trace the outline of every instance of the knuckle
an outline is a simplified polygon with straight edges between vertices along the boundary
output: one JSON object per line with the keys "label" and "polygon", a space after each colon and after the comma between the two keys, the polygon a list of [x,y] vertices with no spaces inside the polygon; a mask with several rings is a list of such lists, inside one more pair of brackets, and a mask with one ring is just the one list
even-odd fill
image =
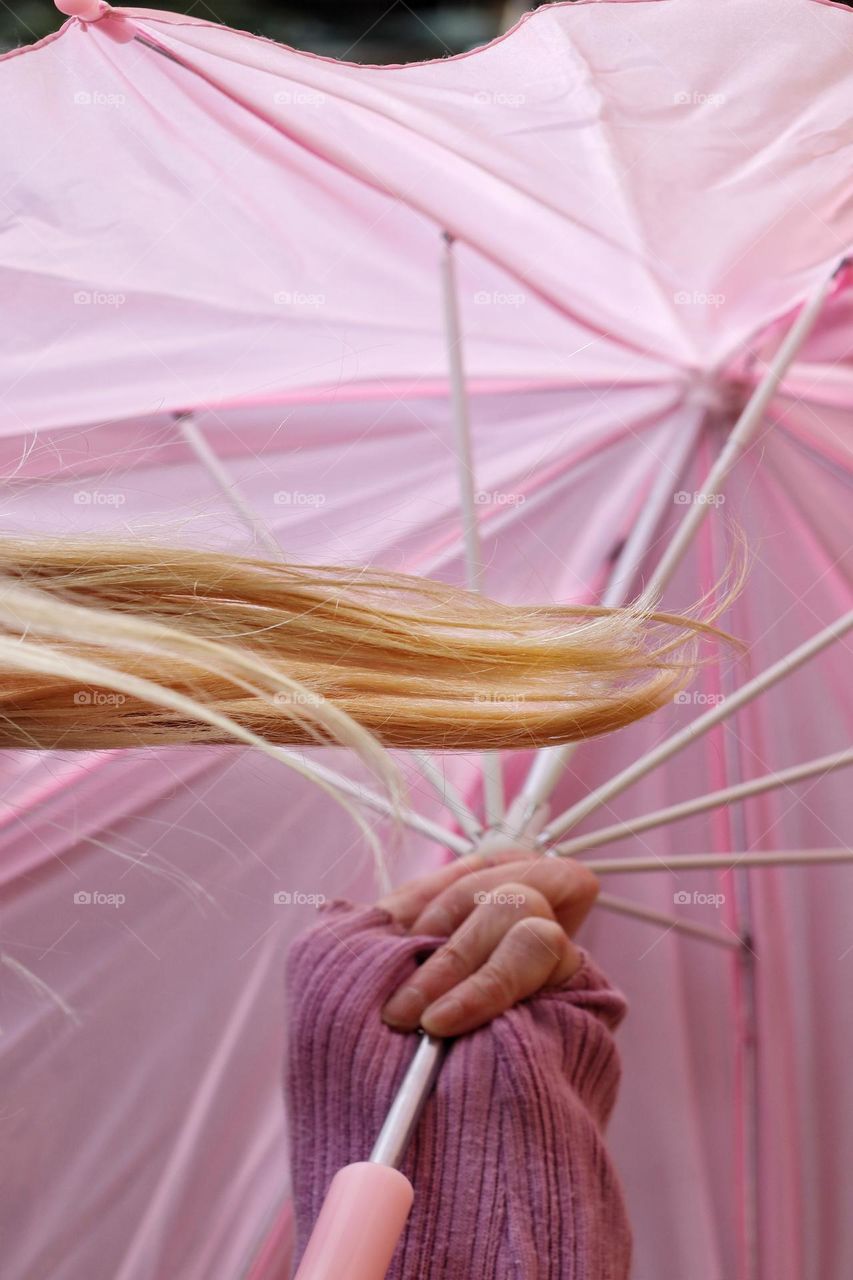
{"label": "knuckle", "polygon": [[457,885],[453,888],[442,892],[429,903],[421,914],[418,921],[419,928],[425,932],[448,936],[456,926],[457,919],[460,914],[460,905],[465,902],[464,889],[461,894]]}
{"label": "knuckle", "polygon": [[476,986],[479,996],[484,1003],[490,1007],[509,1007],[515,1000],[515,985],[512,973],[505,965],[494,963],[483,968],[475,977]]}
{"label": "knuckle", "polygon": [[580,898],[593,902],[597,897],[600,891],[600,884],[598,878],[592,870],[582,863],[574,861],[570,863],[570,869],[574,877],[575,893]]}
{"label": "knuckle", "polygon": [[451,977],[455,982],[469,975],[470,965],[458,943],[451,940],[436,950],[433,956],[433,964],[435,968],[440,968],[442,976]]}
{"label": "knuckle", "polygon": [[559,922],[539,919],[529,923],[528,933],[531,943],[537,950],[535,964],[541,975],[543,985],[560,984],[575,972],[580,963],[580,954]]}
{"label": "knuckle", "polygon": [[544,942],[550,947],[561,950],[567,939],[563,928],[556,920],[544,918],[537,918],[526,923],[524,931],[530,942]]}
{"label": "knuckle", "polygon": [[509,879],[501,883],[498,888],[498,892],[511,896],[516,896],[522,904],[531,892],[531,886],[522,882]]}
{"label": "knuckle", "polygon": [[494,905],[504,907],[508,911],[523,912],[527,914],[541,914],[549,911],[547,901],[538,889],[527,883],[519,881],[508,880],[500,884],[491,894],[491,899]]}
{"label": "knuckle", "polygon": [[516,965],[529,966],[531,960],[541,964],[543,949],[553,956],[557,948],[561,949],[565,934],[558,922],[540,917],[525,921],[520,921],[515,925],[507,936],[507,942],[511,947]]}
{"label": "knuckle", "polygon": [[538,918],[520,923],[510,933],[508,940],[512,948],[515,968],[529,979],[539,977],[543,979],[565,960],[569,941],[562,926],[552,919]]}

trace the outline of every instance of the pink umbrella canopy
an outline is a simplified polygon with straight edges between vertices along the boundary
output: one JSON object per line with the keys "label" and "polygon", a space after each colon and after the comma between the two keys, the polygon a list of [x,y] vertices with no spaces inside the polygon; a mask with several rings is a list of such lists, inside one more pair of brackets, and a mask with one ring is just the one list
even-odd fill
{"label": "pink umbrella canopy", "polygon": [[[849,1214],[853,1031],[846,1013],[853,952],[850,867],[804,861],[807,852],[852,847],[846,764],[853,721],[849,659],[853,295],[844,262],[853,242],[849,90],[853,16],[827,0],[584,0],[541,8],[501,39],[468,55],[415,65],[369,68],[316,57],[178,14],[109,8],[1,61],[0,92],[11,127],[1,139],[3,333],[1,421],[6,531],[94,531],[356,564],[369,562],[465,582],[508,601],[619,601],[660,580],[668,608],[690,605],[723,571],[729,522],[743,526],[755,557],[747,589],[725,622],[750,645],[748,660],[706,667],[684,701],[620,735],[539,759],[538,776],[553,774],[549,832],[584,858],[634,860],[635,870],[607,871],[608,906],[594,913],[584,939],[633,1004],[621,1037],[626,1072],[610,1143],[625,1183],[636,1236],[635,1277],[843,1280],[853,1261]],[[18,1279],[281,1276],[288,1241],[286,1124],[278,1085],[285,1037],[280,987],[287,946],[321,897],[368,899],[375,889],[370,853],[348,814],[309,782],[269,758],[228,748],[6,756],[0,843],[5,1275]],[[398,879],[460,849],[484,812],[481,761],[464,755],[417,762],[401,755],[416,821],[392,867]],[[491,764],[488,812],[531,794],[528,752]],[[641,816],[759,780],[751,791],[640,824]],[[298,755],[370,786],[342,750]],[[778,678],[731,713],[740,690],[781,662]],[[450,812],[434,781],[458,791],[473,818]],[[752,855],[778,851],[797,861],[751,865]],[[827,632],[795,665],[783,660]]]}

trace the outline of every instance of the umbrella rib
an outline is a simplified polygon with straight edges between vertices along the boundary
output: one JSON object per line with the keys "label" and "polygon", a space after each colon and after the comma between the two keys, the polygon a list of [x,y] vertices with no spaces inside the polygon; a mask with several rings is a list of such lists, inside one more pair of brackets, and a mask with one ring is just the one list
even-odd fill
{"label": "umbrella rib", "polygon": [[842,636],[853,627],[852,609],[805,642],[784,656],[720,703],[656,746],[553,820],[541,833],[540,841],[550,843],[609,800],[693,742],[714,726],[724,721],[738,710],[791,673]]}
{"label": "umbrella rib", "polygon": [[803,306],[786,334],[764,376],[754,390],[708,474],[701,490],[694,500],[656,568],[643,594],[650,598],[657,597],[669,582],[713,505],[710,499],[716,496],[738,460],[750,445],[764,418],[765,413],[784,376],[815,325],[836,277],[846,263],[846,257],[833,265],[832,271],[823,278]]}
{"label": "umbrella rib", "polygon": [[[724,707],[714,708],[553,821],[539,838],[549,842],[604,802],[806,660],[853,624],[853,611],[743,687]],[[470,590],[481,590],[483,568],[476,509],[470,429],[451,236],[443,234],[442,281],[468,583]],[[442,784],[434,765],[420,753],[419,766],[467,831],[462,837],[410,809],[397,810],[388,799],[324,766],[310,763],[292,753],[280,751],[307,773],[387,816],[396,814],[405,825],[462,855],[470,850],[477,818]],[[765,378],[758,387],[706,481],[702,496],[715,494],[754,433],[787,368],[814,325],[836,271],[801,310]],[[282,550],[234,484],[189,413],[176,415],[177,425],[186,442],[252,533],[278,557]],[[671,483],[658,480],[646,511],[623,549],[603,602],[621,602],[653,536],[665,500],[671,496]],[[519,832],[551,792],[576,743],[542,752],[536,763],[536,787],[526,785],[516,802],[513,820]],[[741,948],[740,938],[603,894],[597,901],[602,907],[730,948]],[[644,592],[650,596],[666,585],[711,505],[700,500],[693,504]],[[499,822],[504,808],[499,754],[484,753],[484,780],[487,822]],[[693,442],[692,435],[679,464],[683,466]]]}
{"label": "umbrella rib", "polygon": [[[281,548],[261,518],[250,505],[207,440],[191,413],[186,412],[175,416],[176,424],[187,444],[249,530],[278,560],[281,556]],[[448,809],[458,820],[468,836],[473,840],[481,830],[475,816],[447,781],[442,779],[437,769],[423,752],[415,752],[416,762]],[[371,792],[371,800],[363,799],[368,806],[375,808],[380,797]],[[436,826],[435,833],[443,833],[444,829]],[[361,798],[357,792],[348,792],[356,798]],[[436,836],[446,843],[445,834]],[[340,786],[329,777],[332,785]],[[390,812],[391,805],[382,812]]]}
{"label": "umbrella rib", "polygon": [[174,415],[176,424],[186,443],[249,530],[271,553],[276,560],[281,559],[282,549],[266,525],[249,504],[210,445],[191,412],[185,412]]}
{"label": "umbrella rib", "polygon": [[461,856],[472,851],[472,841],[466,836],[461,835],[408,808],[400,808],[379,793],[323,765],[307,761],[303,756],[284,748],[278,748],[275,754],[286,762],[294,762],[298,767],[299,771],[331,786],[383,815],[397,818],[406,826],[417,833],[425,835]]}
{"label": "umbrella rib", "polygon": [[[702,489],[696,496],[643,592],[642,599],[653,599],[669,582],[713,504],[708,500],[718,493],[735,464],[760,426],[765,411],[789,367],[816,322],[836,276],[846,262],[846,258],[834,264],[831,273],[822,280],[801,309],[768,369],[735,424],[724,448],[709,472]],[[547,802],[578,743],[542,752],[534,762],[524,786],[510,811],[511,835],[523,831],[533,814]],[[632,561],[627,561],[628,543],[605,596],[604,603],[622,603],[631,580],[648,551],[654,527],[654,515],[657,503],[671,496],[671,488],[661,484],[650,498],[645,525],[651,525],[651,531],[645,530],[645,546],[639,536],[631,547]],[[622,557],[626,560],[627,574],[622,567]]]}
{"label": "umbrella rib", "polygon": [[603,893],[597,897],[596,906],[649,923],[664,927],[667,932],[676,931],[730,949],[740,951],[743,946],[741,939],[733,932],[728,933],[640,905],[609,894]]}
{"label": "umbrella rib", "polygon": [[430,755],[423,750],[413,750],[411,754],[422,775],[433,787],[449,811],[459,822],[468,837],[474,842],[483,835],[482,827],[475,815],[467,805],[456,787],[439,769]]}
{"label": "umbrella rib", "polygon": [[[634,578],[651,546],[659,523],[666,509],[672,504],[674,488],[681,480],[690,454],[702,430],[705,415],[698,411],[691,428],[679,435],[673,443],[673,465],[661,469],[651,489],[641,517],[634,525],[620,553],[602,599],[602,604],[614,607],[624,603]],[[534,817],[553,791],[579,743],[574,742],[537,751],[522,788],[511,807],[505,824],[511,836],[518,836],[528,829]]]}
{"label": "umbrella rib", "polygon": [[[442,235],[442,250],[440,268],[445,335],[451,388],[451,403],[458,485],[462,515],[467,588],[478,593],[482,592],[483,576],[482,548],[476,506],[474,469],[467,387],[463,360],[462,339],[454,255],[454,239],[446,230]],[[504,800],[501,756],[496,752],[482,752],[482,761],[486,823],[491,826],[500,821],[504,811]]]}
{"label": "umbrella rib", "polygon": [[592,859],[584,863],[597,875],[618,873],[707,870],[729,871],[735,867],[799,866],[853,863],[853,849],[827,849],[710,853],[679,855],[663,858],[614,858]]}
{"label": "umbrella rib", "polygon": [[576,856],[580,853],[659,826],[736,801],[777,789],[819,774],[825,774],[853,764],[853,747],[841,751],[725,788],[606,827],[557,845],[555,852],[562,856]]}

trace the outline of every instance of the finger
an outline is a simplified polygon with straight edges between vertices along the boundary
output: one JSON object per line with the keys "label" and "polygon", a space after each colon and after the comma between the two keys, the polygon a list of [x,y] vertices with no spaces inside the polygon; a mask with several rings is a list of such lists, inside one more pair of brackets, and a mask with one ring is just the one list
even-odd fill
{"label": "finger", "polygon": [[414,1029],[419,1023],[424,1010],[474,973],[487,962],[502,939],[520,919],[541,917],[554,921],[553,911],[542,894],[526,885],[506,882],[489,895],[489,901],[480,904],[449,940],[432,955],[390,999],[382,1011],[385,1022],[402,1029]]}
{"label": "finger", "polygon": [[478,854],[471,854],[454,861],[428,874],[410,881],[391,892],[377,902],[377,906],[386,910],[400,923],[408,928],[434,897],[457,880],[473,871],[483,869],[485,865],[483,858]]}
{"label": "finger", "polygon": [[[450,936],[474,910],[479,903],[478,895],[494,890],[509,878],[524,878],[532,862],[531,858],[518,856],[517,850],[514,856],[499,854],[496,865],[490,861],[478,868],[471,868],[466,875],[439,890],[426,903],[412,925],[412,932],[430,934],[437,936]],[[457,892],[449,893],[456,886]]]}
{"label": "finger", "polygon": [[456,860],[428,874],[408,882],[379,901],[376,905],[389,911],[397,922],[409,927],[434,897],[457,880],[474,871],[486,869],[523,855],[516,845],[513,849],[495,850],[491,853],[474,852]]}
{"label": "finger", "polygon": [[568,934],[576,932],[592,908],[598,893],[598,881],[594,874],[582,864],[573,860],[540,855],[470,873],[439,891],[418,916],[411,927],[413,932],[449,937],[471,913],[476,905],[476,894],[496,889],[503,880],[511,878],[541,892],[549,902],[558,921]]}
{"label": "finger", "polygon": [[485,965],[424,1011],[420,1023],[428,1033],[438,1036],[460,1035],[484,1025],[545,986],[565,981],[580,967],[581,954],[556,921],[540,917],[517,922],[502,939]]}

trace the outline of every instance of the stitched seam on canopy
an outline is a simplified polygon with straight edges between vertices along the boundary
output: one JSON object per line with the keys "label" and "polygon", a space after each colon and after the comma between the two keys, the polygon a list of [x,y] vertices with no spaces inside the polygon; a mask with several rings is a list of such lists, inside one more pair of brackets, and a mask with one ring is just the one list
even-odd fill
{"label": "stitched seam on canopy", "polygon": [[[645,228],[630,181],[630,170],[624,163],[615,139],[613,126],[608,120],[610,101],[602,89],[593,67],[569,34],[560,32],[566,35],[566,44],[570,54],[585,71],[588,83],[596,95],[599,109],[592,127],[594,134],[602,143],[602,150],[612,182],[612,190],[618,193],[627,222],[632,230],[632,244],[630,248],[619,246],[628,259],[641,267],[650,284],[652,293],[656,293],[678,336],[691,350],[694,365],[700,366],[699,351],[689,334],[679,322],[673,299],[668,298],[663,284],[642,249],[649,239],[645,232]],[[599,0],[582,0],[583,3],[595,3]]]}
{"label": "stitched seam on canopy", "polygon": [[[342,161],[287,131],[252,105],[235,96],[231,90],[214,80],[205,72],[171,53],[167,48],[160,46],[152,36],[146,35],[145,44],[182,69],[198,77],[211,88],[265,124],[279,136],[285,138],[335,171],[346,175],[388,198],[402,203],[413,213],[428,219],[438,229],[449,230],[461,243],[470,244],[466,235],[458,232],[444,221],[439,221],[434,213],[415,202],[407,195],[401,195],[368,172],[354,170]],[[659,349],[602,327],[598,321],[570,310],[566,303],[555,299],[540,285],[533,282],[502,258],[478,245],[470,245],[488,260],[496,264],[525,286],[558,315],[570,318],[589,332],[608,340],[627,351],[659,361],[667,359]],[[467,157],[460,157],[467,166],[486,174],[490,181],[508,185],[506,181]],[[360,109],[390,120],[387,114],[368,104],[358,103]],[[411,129],[412,137],[424,138],[433,147],[442,150],[442,144]],[[639,0],[603,0],[609,3],[633,3]],[[602,0],[582,0],[583,3],[598,3]],[[677,361],[673,361],[673,368],[684,368]],[[656,4],[672,0],[654,0]],[[532,196],[527,198],[542,203]],[[222,57],[214,52],[212,57]]]}

